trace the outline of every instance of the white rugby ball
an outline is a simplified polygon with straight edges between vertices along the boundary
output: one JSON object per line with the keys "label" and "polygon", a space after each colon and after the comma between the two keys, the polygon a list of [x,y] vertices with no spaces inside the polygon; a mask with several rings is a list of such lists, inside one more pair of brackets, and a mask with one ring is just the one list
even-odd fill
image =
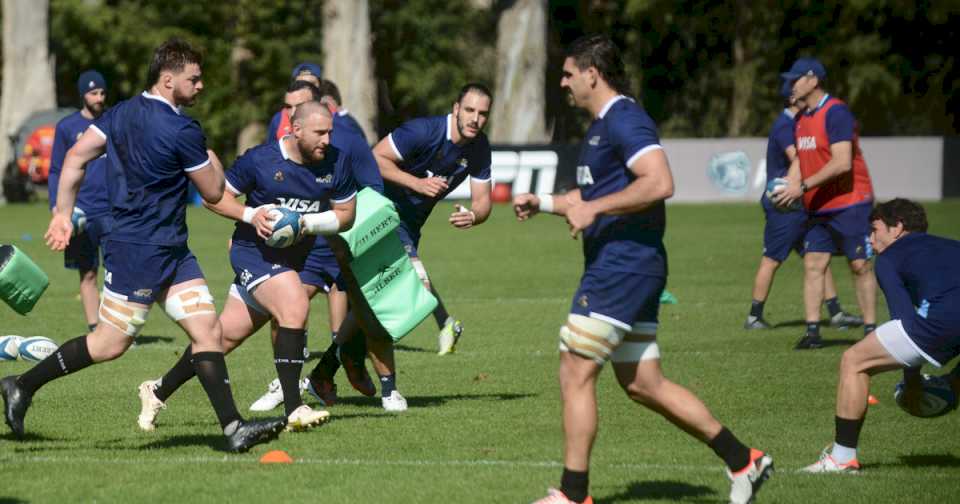
{"label": "white rugby ball", "polygon": [[265,241],[268,246],[279,248],[285,248],[294,244],[299,241],[301,230],[301,214],[283,207],[280,207],[269,210],[269,215],[273,221],[273,231],[270,237]]}
{"label": "white rugby ball", "polygon": [[24,338],[19,345],[19,352],[20,358],[27,361],[38,362],[49,356],[58,349],[58,345],[52,340],[48,338],[39,336]]}
{"label": "white rugby ball", "polygon": [[[766,197],[773,203],[774,197],[786,188],[788,182],[786,178],[778,177],[767,181],[765,193]],[[801,204],[800,200],[795,200],[792,204],[787,207],[784,207],[774,204],[776,209],[783,212],[787,212],[801,209]]]}
{"label": "white rugby ball", "polygon": [[903,398],[903,393],[905,386],[902,380],[895,386],[894,395],[895,401],[899,407],[909,414],[922,418],[930,418],[944,415],[957,407],[957,397],[947,380],[941,377],[924,374],[922,378],[922,387],[923,391],[920,403],[920,411],[915,414],[907,410]]}
{"label": "white rugby ball", "polygon": [[0,361],[12,361],[17,359],[19,355],[19,346],[23,338],[20,336],[10,335],[0,337]]}
{"label": "white rugby ball", "polygon": [[75,206],[72,213],[71,219],[73,226],[73,237],[81,234],[85,231],[87,219],[85,212],[81,209]]}

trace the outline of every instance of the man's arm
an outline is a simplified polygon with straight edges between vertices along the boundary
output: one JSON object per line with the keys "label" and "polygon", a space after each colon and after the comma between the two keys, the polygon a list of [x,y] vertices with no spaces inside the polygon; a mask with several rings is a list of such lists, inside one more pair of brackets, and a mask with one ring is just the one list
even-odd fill
{"label": "man's arm", "polygon": [[59,181],[62,168],[66,153],[68,151],[67,142],[68,133],[62,128],[62,123],[58,123],[55,132],[53,148],[51,153],[50,168],[48,179],[49,204],[51,212],[56,208],[56,203]]}
{"label": "man's arm", "polygon": [[374,156],[381,174],[384,180],[393,184],[408,188],[420,194],[430,197],[435,197],[448,188],[448,184],[442,179],[437,177],[419,178],[402,170],[399,165],[401,160],[392,147],[389,135],[379,142],[373,149]]}
{"label": "man's arm", "polygon": [[332,209],[324,212],[304,214],[302,219],[304,233],[308,234],[321,235],[327,236],[336,234],[350,229],[354,222],[356,211],[356,196],[344,201],[332,203]]}
{"label": "man's arm", "polygon": [[275,207],[274,205],[264,205],[254,208],[248,207],[240,202],[237,195],[230,191],[224,191],[220,200],[216,202],[203,201],[203,205],[214,213],[233,220],[242,221],[252,225],[260,237],[266,239],[271,236],[273,229],[273,219],[269,219],[269,210]]}
{"label": "man's arm", "polygon": [[73,227],[71,217],[77,194],[85,173],[86,163],[102,155],[106,146],[106,138],[96,130],[88,129],[66,154],[58,186],[56,207],[45,235],[46,244],[52,249],[58,251],[64,250],[69,242]]}
{"label": "man's arm", "polygon": [[538,213],[543,212],[550,213],[561,216],[565,216],[568,209],[572,206],[582,201],[579,187],[563,194],[557,194],[535,195],[531,193],[525,193],[515,196],[513,202],[514,210],[518,220],[522,221],[527,220]]}
{"label": "man's arm", "polygon": [[466,209],[457,204],[458,210],[450,215],[449,221],[452,225],[463,230],[480,224],[486,221],[491,212],[492,205],[490,197],[491,189],[490,181],[478,181],[470,180],[471,198],[471,208]]}
{"label": "man's arm", "polygon": [[209,158],[209,162],[201,168],[187,172],[187,176],[195,185],[204,202],[216,204],[223,197],[225,184],[224,173],[223,167],[217,155],[211,150],[207,149]]}

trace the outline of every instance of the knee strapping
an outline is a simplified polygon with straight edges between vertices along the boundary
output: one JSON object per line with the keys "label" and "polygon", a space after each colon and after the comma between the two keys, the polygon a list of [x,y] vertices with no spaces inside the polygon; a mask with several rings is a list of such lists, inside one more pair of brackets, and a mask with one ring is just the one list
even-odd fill
{"label": "knee strapping", "polygon": [[609,359],[615,350],[621,343],[624,337],[625,331],[606,322],[580,315],[570,314],[567,322],[560,330],[560,351],[571,352],[594,361],[601,365]]}
{"label": "knee strapping", "polygon": [[104,290],[99,309],[99,320],[118,329],[130,337],[136,337],[145,323],[149,309],[132,305],[127,301],[126,297]]}
{"label": "knee strapping", "polygon": [[622,344],[614,351],[611,357],[611,361],[620,363],[625,362],[638,362],[646,360],[653,360],[661,358],[658,345],[656,341],[657,323],[653,322],[638,322],[634,324],[629,333],[625,334]]}
{"label": "knee strapping", "polygon": [[167,296],[164,307],[166,312],[173,320],[178,321],[197,315],[211,314],[216,315],[214,300],[206,285],[198,285],[190,287]]}

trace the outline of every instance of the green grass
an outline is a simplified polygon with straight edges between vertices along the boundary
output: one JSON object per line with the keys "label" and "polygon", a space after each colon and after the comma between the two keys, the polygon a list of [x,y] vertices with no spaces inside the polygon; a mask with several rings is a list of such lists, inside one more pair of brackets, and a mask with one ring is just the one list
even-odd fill
{"label": "green grass", "polygon": [[[155,433],[141,433],[136,427],[138,383],[166,371],[188,340],[160,309],[154,309],[144,330],[145,341],[122,358],[50,384],[37,395],[25,422],[30,437],[17,442],[0,426],[0,502],[276,502],[287,499],[333,502],[529,502],[559,482],[562,446],[556,352],[557,334],[582,267],[579,243],[569,239],[561,219],[543,217],[517,224],[507,206],[497,206],[489,223],[466,233],[449,228],[444,217],[452,205],[441,203],[424,233],[422,257],[451,312],[463,320],[466,330],[456,355],[435,357],[435,324],[429,319],[400,343],[398,384],[411,405],[405,415],[384,414],[378,400],[360,397],[339,377],[342,402],[331,409],[334,420],[312,432],[286,435],[245,455],[225,455],[215,418],[198,383],[190,383],[169,401]],[[879,376],[871,387],[882,403],[872,408],[860,444],[865,471],[860,477],[809,476],[796,472],[832,440],[836,370],[841,352],[862,333],[824,329],[824,337],[841,343],[818,351],[798,353],[790,349],[802,330],[801,272],[795,256],[780,270],[767,306],[767,319],[783,326],[763,333],[741,330],[761,249],[762,219],[758,205],[671,205],[668,211],[669,289],[681,302],[662,308],[660,334],[665,374],[699,394],[717,417],[744,441],[773,453],[779,470],[760,494],[761,502],[935,502],[955,499],[960,472],[960,414],[927,421],[908,417],[893,404],[891,391],[898,374]],[[657,416],[629,402],[606,370],[599,383],[601,428],[593,456],[592,493],[597,502],[725,502],[728,489],[721,462],[709,450]],[[77,274],[62,268],[62,257],[45,249],[41,240],[48,214],[43,204],[0,208],[0,243],[14,243],[31,255],[51,277],[50,287],[28,318],[0,306],[0,334],[47,335],[60,343],[83,332],[85,325],[77,295]],[[232,275],[225,248],[232,224],[200,209],[190,210],[191,242],[221,307]],[[227,359],[236,400],[244,411],[275,375],[266,334],[261,332]],[[928,204],[933,233],[960,238],[960,201]],[[310,318],[311,348],[320,349],[327,341],[325,301],[316,301]],[[285,449],[297,462],[288,466],[262,466],[256,460],[268,449]],[[848,272],[838,263],[837,281],[845,307],[857,311]],[[2,375],[24,372],[26,362],[0,363]]]}

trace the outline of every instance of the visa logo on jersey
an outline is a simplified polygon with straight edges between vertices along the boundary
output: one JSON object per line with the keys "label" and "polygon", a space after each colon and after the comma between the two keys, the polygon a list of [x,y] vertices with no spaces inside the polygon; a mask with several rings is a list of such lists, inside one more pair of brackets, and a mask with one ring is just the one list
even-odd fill
{"label": "visa logo on jersey", "polygon": [[581,165],[577,167],[577,173],[576,177],[578,186],[583,186],[595,184],[589,165]]}
{"label": "visa logo on jersey", "polygon": [[816,142],[816,138],[813,136],[802,136],[797,139],[797,146],[798,150],[802,151],[811,150],[816,150],[817,147]]}
{"label": "visa logo on jersey", "polygon": [[321,211],[319,201],[309,200],[304,200],[297,198],[289,198],[277,197],[279,207],[280,206],[290,210],[302,213],[313,213]]}

